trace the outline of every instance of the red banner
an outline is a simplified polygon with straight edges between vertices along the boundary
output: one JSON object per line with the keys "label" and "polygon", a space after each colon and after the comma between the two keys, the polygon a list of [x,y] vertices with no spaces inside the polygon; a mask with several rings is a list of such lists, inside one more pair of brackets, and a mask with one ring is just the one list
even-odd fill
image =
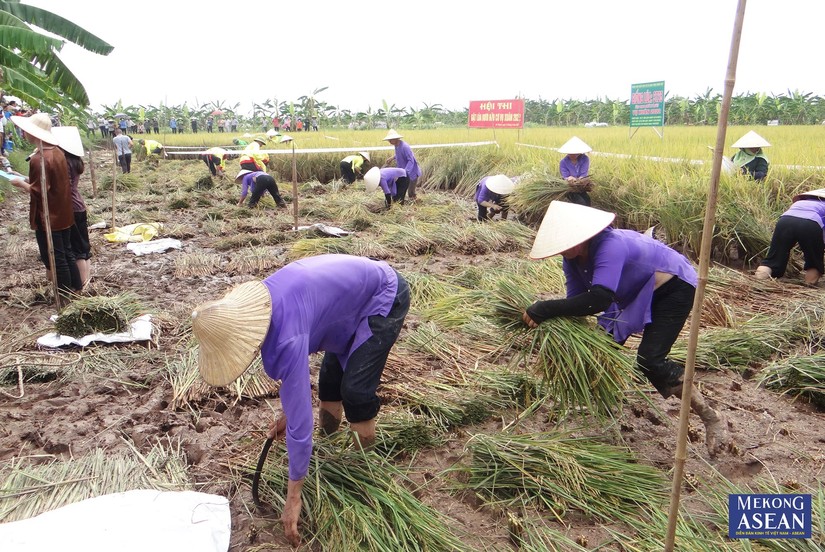
{"label": "red banner", "polygon": [[469,109],[468,126],[472,128],[523,128],[524,116],[524,100],[520,99],[514,99],[510,100],[471,101]]}

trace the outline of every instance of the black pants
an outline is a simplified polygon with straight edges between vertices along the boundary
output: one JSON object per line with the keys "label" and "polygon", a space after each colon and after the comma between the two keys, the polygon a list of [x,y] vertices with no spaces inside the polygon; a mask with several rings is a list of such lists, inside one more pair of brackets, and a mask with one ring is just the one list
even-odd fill
{"label": "black pants", "polygon": [[[71,243],[71,228],[51,232],[52,236],[56,276],[58,289],[65,294],[79,291],[82,287],[82,282]],[[50,269],[46,231],[37,229],[35,233],[42,262],[46,268]]]}
{"label": "black pants", "polygon": [[691,312],[695,291],[695,287],[674,276],[667,282],[654,291],[651,306],[651,322],[645,326],[642,338],[637,351],[637,365],[651,383],[663,397],[668,398],[668,390],[680,382],[685,368],[666,357],[670,351]]}
{"label": "black pants", "polygon": [[[485,206],[478,204],[478,213],[477,217],[478,221],[483,221],[492,220],[494,215],[497,211],[492,210]],[[506,206],[502,206],[502,208],[499,212],[501,213],[501,219],[506,220],[508,216],[509,208]]]}
{"label": "black pants", "polygon": [[589,194],[586,192],[568,192],[567,197],[568,202],[586,206],[591,206],[591,200]]}
{"label": "black pants", "polygon": [[792,248],[798,243],[804,257],[804,270],[814,268],[821,274],[825,274],[824,258],[825,252],[825,245],[822,228],[814,221],[793,216],[781,216],[778,221],[773,234],[767,255],[760,265],[771,267],[772,277],[777,278],[784,276]]}
{"label": "black pants", "polygon": [[389,353],[398,338],[410,305],[410,291],[406,280],[396,272],[398,279],[397,293],[391,309],[386,317],[377,315],[368,317],[368,323],[373,335],[354,351],[348,359],[346,372],[343,370],[337,355],[327,352],[324,356],[320,367],[318,387],[320,401],[331,402],[342,401],[347,420],[351,423],[363,422],[375,418],[379,411],[380,401],[376,393]]}
{"label": "black pants", "polygon": [[352,184],[356,179],[356,175],[352,169],[351,163],[343,161],[340,162],[340,167],[342,178],[347,184]]}
{"label": "black pants", "polygon": [[410,184],[410,180],[409,177],[402,177],[397,179],[396,184],[396,195],[392,197],[392,202],[398,202],[404,204],[408,188]]}
{"label": "black pants", "polygon": [[279,190],[275,180],[271,175],[258,175],[254,180],[248,206],[253,209],[257,204],[264,193],[268,191],[279,207],[286,207],[286,203],[279,194]]}
{"label": "black pants", "polygon": [[77,260],[87,260],[91,258],[91,248],[88,230],[87,211],[74,211],[74,219],[75,223],[71,228],[71,245],[74,255]]}
{"label": "black pants", "polygon": [[217,156],[209,154],[203,154],[201,157],[202,159],[207,165],[213,177],[217,175],[217,167],[220,167],[221,159]]}
{"label": "black pants", "polygon": [[126,173],[130,173],[131,161],[131,153],[126,153],[118,156],[118,160],[124,174]]}
{"label": "black pants", "polygon": [[246,162],[240,163],[240,169],[253,171],[253,172],[262,170],[252,161],[248,161]]}

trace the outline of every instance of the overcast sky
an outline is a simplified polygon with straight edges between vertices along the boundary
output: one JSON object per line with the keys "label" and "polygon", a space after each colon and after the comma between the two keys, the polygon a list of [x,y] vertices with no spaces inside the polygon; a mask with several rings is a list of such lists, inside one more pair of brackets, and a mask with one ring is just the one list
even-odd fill
{"label": "overcast sky", "polygon": [[[555,0],[463,0],[255,1],[171,0],[145,3],[110,0],[27,0],[32,4],[63,16],[115,45],[109,57],[88,53],[68,43],[60,56],[86,86],[93,108],[123,100],[124,105],[201,104],[216,100],[242,103],[242,112],[267,99],[293,100],[326,86],[317,99],[354,111],[380,108],[383,100],[402,108],[436,104],[455,110],[467,107],[470,100],[522,98],[629,99],[631,83],[664,80],[668,93],[694,97],[709,88],[722,93],[737,1],[733,0],[578,0],[563,2]],[[747,4],[735,92],[787,93],[790,88],[825,96],[825,74],[821,64],[825,3],[821,0],[751,0]]]}

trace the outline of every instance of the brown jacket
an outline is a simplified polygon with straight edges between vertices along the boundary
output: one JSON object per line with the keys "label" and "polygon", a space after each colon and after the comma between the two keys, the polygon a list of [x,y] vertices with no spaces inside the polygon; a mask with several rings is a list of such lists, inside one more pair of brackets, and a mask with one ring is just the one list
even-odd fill
{"label": "brown jacket", "polygon": [[[68,167],[63,151],[56,146],[43,144],[43,151],[48,191],[49,218],[52,231],[64,230],[71,227],[74,223],[74,217],[71,196],[71,190]],[[30,201],[30,224],[32,229],[45,230],[42,223],[43,208],[41,182],[41,152],[37,151],[31,156],[29,164],[29,182],[31,186]]]}

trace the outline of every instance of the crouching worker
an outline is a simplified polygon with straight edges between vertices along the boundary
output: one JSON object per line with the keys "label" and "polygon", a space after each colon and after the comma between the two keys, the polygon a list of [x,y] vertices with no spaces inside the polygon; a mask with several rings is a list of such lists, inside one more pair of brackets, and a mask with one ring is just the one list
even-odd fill
{"label": "crouching worker", "polygon": [[219,147],[214,147],[209,149],[203,154],[200,156],[209,169],[212,176],[218,176],[223,177],[225,174],[225,162],[229,155],[227,151]]}
{"label": "crouching worker", "polygon": [[149,139],[138,139],[138,144],[143,146],[144,151],[147,158],[159,157],[168,158],[166,153],[163,145],[159,142],[155,140]]}
{"label": "crouching worker", "polygon": [[284,415],[270,426],[269,438],[285,436],[289,462],[289,480],[282,518],[287,539],[296,547],[300,544],[298,522],[302,506],[301,491],[309,466],[313,443],[312,391],[308,356],[316,352],[325,351],[318,378],[320,429],[327,434],[336,432],[344,414],[362,447],[367,447],[375,441],[375,419],[381,405],[376,393],[389,352],[397,339],[409,307],[410,293],[405,279],[385,262],[347,255],[321,255],[290,263],[264,280],[242,283],[221,299],[198,306],[193,313],[193,331],[199,342],[199,370],[204,380],[211,385],[225,386],[243,374],[260,351],[265,372],[275,380],[281,380],[280,395]]}
{"label": "crouching worker", "polygon": [[496,212],[499,212],[502,220],[506,220],[508,216],[509,208],[506,202],[506,196],[513,192],[514,186],[514,182],[508,177],[502,174],[482,178],[476,186],[475,200],[478,207],[478,213],[477,217],[478,221],[492,220]]}
{"label": "crouching worker", "polygon": [[356,154],[345,157],[340,163],[340,169],[343,181],[347,185],[354,183],[358,175],[362,174],[363,164],[370,161],[370,157],[368,152],[359,152]]}
{"label": "crouching worker", "polygon": [[236,182],[241,182],[241,195],[237,205],[242,206],[250,190],[251,194],[248,204],[249,209],[256,207],[259,201],[265,192],[269,192],[275,201],[278,207],[285,208],[286,204],[280,194],[275,178],[263,171],[252,171],[244,169],[239,171],[235,179]]}
{"label": "crouching worker", "polygon": [[398,202],[403,205],[405,202],[405,197],[409,183],[404,169],[391,167],[383,168],[373,167],[364,175],[365,189],[370,194],[380,187],[384,193],[386,206],[390,207],[392,203]]}
{"label": "crouching worker", "polygon": [[[560,254],[564,257],[563,267],[566,278],[567,298],[535,302],[523,314],[523,321],[532,328],[554,316],[582,316],[601,313],[597,322],[622,345],[632,333],[644,332],[637,351],[637,366],[661,395],[665,398],[682,393],[684,367],[667,358],[670,351],[691,311],[697,282],[697,272],[684,256],[662,243],[635,231],[615,229],[609,226],[615,218],[615,214],[572,203],[552,201],[537,234],[530,257],[540,259]],[[708,405],[697,388],[692,389],[691,408],[701,418],[706,428],[706,444],[711,457],[732,446],[725,421],[721,414]]]}
{"label": "crouching worker", "polygon": [[825,189],[818,189],[795,196],[791,207],[780,216],[773,234],[767,255],[756,270],[755,279],[779,278],[784,275],[793,246],[798,243],[804,258],[804,282],[809,285],[816,285],[825,271],[825,241],[822,236],[825,225]]}

